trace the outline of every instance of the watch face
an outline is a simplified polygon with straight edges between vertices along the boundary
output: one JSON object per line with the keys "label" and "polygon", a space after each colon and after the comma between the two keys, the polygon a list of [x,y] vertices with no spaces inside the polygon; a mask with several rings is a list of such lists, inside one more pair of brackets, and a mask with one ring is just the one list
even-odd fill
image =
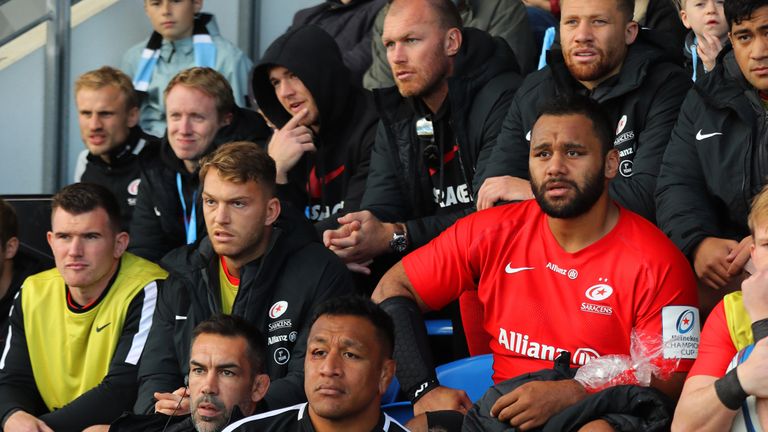
{"label": "watch face", "polygon": [[404,252],[407,248],[407,237],[403,234],[393,234],[393,238],[390,242],[390,248],[394,251],[398,253]]}

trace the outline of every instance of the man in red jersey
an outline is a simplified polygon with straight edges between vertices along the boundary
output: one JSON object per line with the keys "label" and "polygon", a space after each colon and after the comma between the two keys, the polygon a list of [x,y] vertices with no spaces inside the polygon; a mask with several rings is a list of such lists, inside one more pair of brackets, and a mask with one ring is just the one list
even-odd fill
{"label": "man in red jersey", "polygon": [[[581,96],[564,96],[545,104],[532,131],[529,166],[535,199],[494,208],[463,218],[429,244],[406,257],[385,275],[372,297],[395,318],[398,378],[414,404],[415,413],[444,409],[464,411],[471,405],[463,392],[439,386],[422,346],[420,312],[438,309],[466,291],[476,290],[483,308],[483,327],[491,337],[490,348],[494,356],[494,379],[497,383],[519,375],[551,367],[552,361],[562,350],[572,353],[571,365],[577,367],[599,356],[630,353],[630,333],[635,329],[656,335],[665,341],[664,358],[681,358],[677,371],[668,381],[652,380],[651,385],[676,398],[697,351],[699,328],[695,280],[686,259],[661,232],[641,217],[619,206],[608,197],[607,184],[616,175],[619,158],[612,141],[612,126],[595,102]],[[575,380],[527,383],[499,398],[490,413],[499,420],[525,430],[545,423],[551,416],[585,398],[586,390]]]}

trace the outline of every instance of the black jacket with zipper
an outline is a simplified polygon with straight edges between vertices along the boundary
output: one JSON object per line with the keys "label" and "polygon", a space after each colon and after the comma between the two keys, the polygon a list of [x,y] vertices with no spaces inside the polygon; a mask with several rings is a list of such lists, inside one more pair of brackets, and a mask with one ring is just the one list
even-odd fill
{"label": "black jacket with zipper", "polygon": [[685,99],[663,160],[656,195],[659,226],[683,252],[690,259],[701,241],[707,237],[725,238],[740,241],[750,233],[747,222],[751,201],[765,183],[765,176],[768,172],[768,115],[756,90],[747,82],[737,64],[731,46],[726,46],[719,56],[717,66],[702,79],[698,80]]}
{"label": "black jacket with zipper", "polygon": [[[352,285],[348,270],[340,260],[320,243],[312,227],[297,210],[286,204],[272,231],[265,255],[240,269],[240,283],[231,314],[240,316],[251,322],[262,332],[267,349],[265,370],[272,381],[263,403],[265,410],[304,402],[303,368],[309,324],[314,306],[329,298],[352,293]],[[183,376],[188,373],[190,344],[194,327],[199,323],[222,311],[219,278],[219,257],[214,251],[209,239],[205,237],[194,245],[177,249],[163,258],[162,266],[169,270],[170,276],[158,298],[156,311],[145,349],[145,355],[139,369],[139,391],[135,413],[150,413],[154,405],[153,392],[171,392],[183,385]],[[280,308],[275,307],[278,302],[284,302]]]}
{"label": "black jacket with zipper", "polygon": [[[472,206],[446,214],[437,215],[438,205],[433,198],[433,188],[427,167],[424,163],[415,127],[417,121],[422,115],[415,111],[413,101],[402,97],[396,87],[373,91],[381,117],[371,158],[371,168],[361,207],[370,211],[383,222],[406,222],[410,244],[415,248],[424,245],[463,216],[473,211]],[[450,122],[458,148],[458,155],[465,182],[472,196],[480,185],[477,174],[487,162],[508,107],[521,81],[514,55],[504,40],[473,28],[463,28],[463,45],[454,61],[454,74],[448,78],[448,102],[450,106]]]}

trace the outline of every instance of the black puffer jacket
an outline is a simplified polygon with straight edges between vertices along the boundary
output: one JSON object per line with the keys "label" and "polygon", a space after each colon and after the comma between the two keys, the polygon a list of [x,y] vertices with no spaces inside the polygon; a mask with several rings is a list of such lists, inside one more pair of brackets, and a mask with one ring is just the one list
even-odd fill
{"label": "black puffer jacket", "polygon": [[[182,206],[177,186],[177,173],[181,175],[183,192],[187,206],[191,206],[193,201],[197,201],[196,208],[196,227],[198,239],[207,234],[198,195],[199,181],[197,172],[189,173],[182,162],[175,154],[166,136],[161,144],[159,157],[141,159],[141,182],[130,230],[131,235],[129,247],[129,251],[146,259],[157,262],[164,255],[171,250],[186,244],[186,236]],[[236,108],[231,123],[218,131],[212,143],[204,153],[211,153],[222,144],[232,141],[241,140],[252,141],[263,145],[270,132],[261,116],[251,110]],[[193,200],[193,194],[198,198]]]}
{"label": "black puffer jacket", "polygon": [[[267,348],[267,362],[265,368],[272,381],[265,399],[266,408],[273,409],[305,401],[303,385],[303,366],[311,310],[318,304],[329,298],[352,293],[352,285],[348,270],[340,260],[320,243],[314,230],[298,211],[286,205],[272,231],[265,255],[240,269],[240,286],[231,313],[241,316],[254,324],[263,334]],[[207,237],[190,246],[177,249],[163,258],[162,265],[169,270],[170,276],[159,295],[155,316],[145,349],[145,355],[139,370],[140,387],[135,412],[145,413],[153,407],[153,391],[172,391],[181,386],[188,371],[189,347],[194,327],[214,314],[222,312],[219,278],[219,259]]]}
{"label": "black puffer jacket", "polygon": [[657,199],[659,226],[690,260],[700,242],[707,237],[727,238],[739,241],[749,234],[747,219],[752,199],[765,183],[765,178],[768,173],[768,117],[756,90],[746,81],[737,64],[731,46],[726,46],[719,56],[717,66],[696,84],[685,100],[665,154],[658,182]]}
{"label": "black puffer jacket", "polygon": [[642,29],[637,39],[630,47],[619,74],[603,82],[590,92],[571,76],[560,51],[550,51],[548,58],[549,67],[529,75],[518,92],[505,120],[490,162],[481,178],[509,175],[529,179],[528,164],[530,132],[537,117],[537,107],[541,102],[560,94],[578,93],[587,94],[600,103],[617,127],[614,147],[619,151],[620,159],[619,173],[610,184],[610,195],[623,206],[655,222],[654,192],[662,157],[683,100],[692,83],[679,63],[679,51],[672,52],[656,34]]}
{"label": "black puffer jacket", "polygon": [[[320,131],[313,139],[318,152],[304,155],[289,173],[289,184],[278,186],[278,195],[282,201],[288,200],[301,209],[306,208],[306,214],[315,224],[319,232],[337,226],[336,218],[347,212],[358,210],[365,187],[378,116],[371,93],[350,84],[349,70],[343,65],[339,49],[331,36],[318,26],[310,25],[293,29],[279,38],[269,47],[261,61],[253,70],[251,81],[251,91],[259,107],[278,128],[282,128],[291,117],[278,100],[269,78],[269,70],[276,65],[285,67],[298,77],[310,92],[320,113]],[[309,182],[311,175],[316,181]]]}
{"label": "black puffer jacket", "polygon": [[372,63],[371,42],[372,35],[371,29],[378,12],[388,2],[384,0],[352,0],[345,4],[339,0],[327,0],[319,5],[300,10],[294,15],[293,23],[289,31],[305,25],[312,24],[317,25],[331,35],[335,40],[343,54],[343,62],[351,72],[350,81],[358,87],[362,87],[362,77]]}
{"label": "black puffer jacket", "polygon": [[[361,208],[369,210],[384,222],[406,222],[410,244],[416,247],[423,245],[454,223],[459,218],[471,212],[470,208],[436,216],[438,206],[433,197],[433,190],[428,170],[423,161],[415,128],[416,121],[423,116],[415,111],[413,101],[403,98],[396,87],[373,91],[381,117],[371,159],[371,168]],[[448,79],[448,99],[450,106],[450,120],[458,146],[458,153],[465,181],[473,195],[480,185],[476,174],[488,160],[508,107],[521,81],[513,53],[505,41],[498,37],[494,38],[483,31],[466,27],[463,31],[463,43],[454,63],[454,75]]]}

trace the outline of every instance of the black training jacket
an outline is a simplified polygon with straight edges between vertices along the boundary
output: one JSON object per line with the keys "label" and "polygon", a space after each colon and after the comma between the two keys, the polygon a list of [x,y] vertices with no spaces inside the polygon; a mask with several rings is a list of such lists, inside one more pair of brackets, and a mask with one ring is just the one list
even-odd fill
{"label": "black training jacket", "polygon": [[135,126],[130,131],[125,143],[112,151],[110,155],[110,163],[105,162],[101,157],[86,152],[83,172],[76,175],[76,181],[95,183],[107,187],[117,199],[120,206],[123,229],[128,230],[130,225],[137,198],[140,176],[140,160],[150,160],[157,157],[160,144],[160,139],[142,131],[139,126]]}
{"label": "black training jacket", "polygon": [[[286,205],[273,229],[266,254],[240,269],[240,285],[231,314],[241,316],[254,324],[263,334],[267,348],[266,370],[272,381],[264,401],[267,409],[294,404],[305,400],[303,385],[303,366],[311,311],[316,305],[329,298],[352,293],[352,283],[347,268],[334,254],[320,243],[314,230],[298,211]],[[162,264],[171,274],[159,296],[155,317],[145,349],[145,355],[139,369],[139,392],[134,412],[145,413],[153,410],[153,391],[171,392],[183,385],[183,377],[188,371],[189,351],[193,328],[200,322],[222,311],[219,281],[219,259],[207,237],[193,245],[177,249],[163,258]]]}
{"label": "black training jacket", "polygon": [[656,194],[659,226],[690,260],[700,242],[707,237],[727,238],[739,241],[749,234],[747,219],[752,199],[765,183],[768,142],[768,116],[755,89],[745,80],[735,60],[731,46],[726,46],[718,59],[716,67],[696,84],[686,97],[663,160]]}
{"label": "black training jacket", "polygon": [[[260,63],[252,70],[251,91],[259,107],[279,129],[292,117],[279,102],[269,78],[269,70],[276,65],[285,67],[297,76],[311,93],[320,113],[320,131],[313,139],[318,152],[305,154],[288,173],[289,183],[278,187],[278,195],[282,201],[289,201],[306,212],[307,217],[315,223],[319,232],[337,227],[336,219],[345,213],[358,210],[365,188],[378,115],[370,92],[354,86],[350,81],[350,72],[344,64],[338,47],[331,36],[318,26],[308,25],[291,30],[276,40],[267,50]],[[311,174],[316,180],[314,189],[308,186]]]}
{"label": "black training jacket", "polygon": [[591,93],[570,75],[560,51],[550,51],[548,57],[549,66],[526,77],[510,108],[499,135],[497,144],[482,179],[506,175],[529,179],[528,164],[531,129],[537,117],[538,105],[556,95],[578,93],[587,94],[601,105],[617,127],[614,145],[620,156],[619,172],[610,185],[610,195],[622,205],[651,221],[655,221],[654,191],[662,157],[685,94],[692,84],[678,60],[657,35],[643,29],[630,47],[619,74],[598,85]]}
{"label": "black training jacket", "polygon": [[[199,180],[197,172],[189,173],[181,160],[177,158],[166,137],[162,140],[159,157],[142,159],[141,168],[141,181],[130,231],[129,251],[146,259],[157,262],[164,255],[173,249],[186,244],[186,236],[182,213],[182,206],[177,189],[176,174],[181,174],[183,189],[186,199],[187,206],[191,206],[193,193],[198,190]],[[232,141],[245,140],[263,144],[265,139],[269,134],[269,130],[264,121],[256,112],[236,107],[231,124],[220,129],[205,154],[211,153],[222,144]],[[196,205],[197,233],[198,239],[206,235],[205,227],[198,192]]]}
{"label": "black training jacket", "polygon": [[[381,117],[371,158],[370,172],[361,207],[370,211],[384,222],[406,222],[410,243],[414,248],[423,245],[454,223],[458,219],[473,210],[467,209],[437,216],[438,204],[434,202],[432,186],[428,170],[423,161],[415,128],[416,121],[423,116],[415,111],[413,101],[403,98],[395,87],[373,90]],[[471,188],[471,195],[475,194],[480,185],[477,174],[488,161],[504,116],[521,81],[514,54],[504,40],[477,29],[463,28],[463,45],[454,61],[454,75],[448,79],[448,100],[450,104],[450,120],[458,146],[458,153],[466,184]]]}

